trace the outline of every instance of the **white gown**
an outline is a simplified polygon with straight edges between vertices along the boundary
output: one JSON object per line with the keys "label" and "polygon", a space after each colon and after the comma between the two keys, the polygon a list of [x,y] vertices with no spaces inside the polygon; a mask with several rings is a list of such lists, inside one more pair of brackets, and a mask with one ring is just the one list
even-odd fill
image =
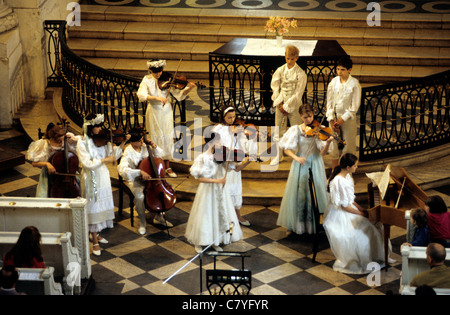
{"label": "white gown", "polygon": [[340,207],[352,205],[355,199],[354,190],[354,184],[352,176],[349,174],[345,178],[339,175],[334,178],[330,184],[330,204],[323,223],[331,248],[336,258],[333,268],[336,271],[352,274],[364,274],[368,273],[373,269],[367,270],[367,265],[372,262],[384,263],[384,245],[382,227],[381,223],[373,224],[365,217],[345,211]]}
{"label": "white gown", "polygon": [[138,99],[142,102],[146,102],[149,95],[151,96],[164,97],[168,99],[167,103],[163,106],[161,101],[157,100],[147,101],[148,104],[146,112],[146,129],[149,133],[150,138],[158,147],[162,149],[164,154],[163,157],[164,160],[173,160],[174,144],[174,127],[173,112],[170,98],[171,98],[171,93],[179,102],[186,98],[186,96],[182,94],[184,90],[172,89],[170,95],[169,90],[170,89],[162,90],[158,87],[158,80],[156,79],[151,74],[144,77],[137,92]]}
{"label": "white gown", "polygon": [[115,156],[116,160],[120,158],[122,151],[120,147],[109,144],[105,146],[97,147],[89,137],[85,137],[83,140],[79,140],[77,146],[77,154],[82,165],[81,180],[81,192],[83,197],[87,199],[87,203],[86,207],[88,216],[89,232],[99,232],[106,228],[113,228],[114,206],[110,176],[108,168],[101,160],[111,155]]}
{"label": "white gown", "polygon": [[[256,141],[249,141],[243,132],[238,133],[236,138],[231,131],[230,127],[222,124],[218,124],[211,130],[218,133],[219,133],[221,137],[221,143],[233,150],[235,149],[240,150],[247,154],[257,154],[257,145]],[[225,187],[229,192],[231,196],[235,209],[237,210],[241,209],[243,203],[242,188],[242,176],[241,171],[234,171],[234,163],[229,163],[229,168],[233,169],[229,171],[227,173],[226,183]]]}
{"label": "white gown", "polygon": [[[224,189],[221,184],[201,182],[198,187],[187,223],[185,235],[186,238],[192,245],[207,246],[211,244],[218,246],[222,243],[226,245],[240,240],[242,237],[242,233],[231,198],[227,189]],[[221,178],[225,175],[223,164],[218,164],[214,161],[213,156],[209,150],[196,158],[190,170],[191,175],[197,178],[202,177],[216,179]],[[233,234],[225,233],[230,227],[230,222],[234,222]]]}

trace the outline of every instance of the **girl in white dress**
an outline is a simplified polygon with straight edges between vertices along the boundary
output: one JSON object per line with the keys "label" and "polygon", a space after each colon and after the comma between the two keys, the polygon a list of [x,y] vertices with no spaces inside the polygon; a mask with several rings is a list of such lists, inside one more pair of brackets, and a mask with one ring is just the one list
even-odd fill
{"label": "girl in white dress", "polygon": [[309,104],[302,104],[299,109],[300,116],[303,121],[302,125],[295,125],[289,128],[279,143],[280,148],[283,149],[285,154],[293,158],[291,167],[280,208],[277,224],[286,228],[298,234],[308,233],[311,234],[315,232],[314,216],[309,186],[309,169],[311,169],[313,175],[319,212],[324,213],[328,206],[327,180],[322,156],[326,154],[334,138],[330,136],[327,141],[323,141],[315,136],[309,137],[305,134],[311,127],[308,126],[314,121],[314,112],[313,107]]}
{"label": "girl in white dress", "polygon": [[177,177],[170,166],[170,162],[173,158],[174,146],[174,127],[173,112],[171,96],[175,97],[178,101],[182,101],[196,84],[189,82],[183,90],[173,88],[159,89],[158,81],[163,73],[163,69],[166,64],[166,60],[154,59],[147,62],[147,64],[150,74],[144,77],[137,92],[138,99],[142,102],[147,102],[146,119],[146,129],[149,133],[150,139],[159,147],[163,150],[164,154],[163,158],[167,175],[171,177]]}
{"label": "girl in white dress", "polygon": [[[228,163],[220,163],[216,162],[213,153],[214,146],[221,146],[220,134],[216,133],[212,133],[212,140],[208,141],[206,151],[198,156],[195,160],[190,170],[191,175],[198,179],[200,183],[197,190],[186,227],[185,237],[191,244],[195,245],[195,249],[199,254],[202,250],[202,246],[208,246],[213,243],[213,248],[217,251],[221,251],[220,243],[227,244],[238,241],[242,238],[242,231],[239,224],[230,194],[224,187],[226,180],[224,165]],[[232,225],[232,234],[226,233]]]}
{"label": "girl in white dress", "polygon": [[[228,107],[224,108],[221,115],[221,123],[215,126],[212,131],[219,133],[222,141],[223,145],[232,150],[239,150],[247,154],[256,155],[257,151],[257,143],[253,140],[248,140],[242,127],[234,125],[236,117],[235,108],[229,105]],[[241,170],[248,165],[251,161],[245,161],[239,171],[234,168],[235,164],[233,162],[228,166],[234,170],[227,172],[226,184],[225,187],[229,192],[233,201],[233,204],[240,224],[246,226],[250,225],[249,221],[242,217],[240,211],[243,203],[242,194],[242,179]]]}
{"label": "girl in white dress", "polygon": [[55,174],[56,170],[55,167],[49,162],[55,153],[64,149],[64,137],[67,136],[67,147],[69,151],[76,152],[76,147],[79,137],[74,135],[73,133],[67,133],[60,127],[51,123],[48,126],[43,138],[31,143],[26,154],[26,159],[32,162],[32,166],[41,168],[40,176],[36,191],[36,197],[44,198],[48,198],[49,180],[49,175]]}
{"label": "girl in white dress", "polygon": [[77,148],[77,153],[82,167],[81,178],[81,186],[82,196],[87,199],[87,203],[86,207],[87,211],[89,231],[91,235],[93,243],[93,253],[98,256],[102,253],[98,243],[108,243],[105,239],[98,236],[98,233],[104,229],[113,227],[114,211],[114,206],[110,176],[107,163],[113,163],[121,157],[123,145],[130,136],[126,135],[126,140],[119,146],[114,146],[109,143],[102,146],[97,146],[92,138],[100,132],[104,120],[104,116],[99,114],[96,115],[92,114],[86,117],[83,129],[85,135],[83,140],[78,141]]}
{"label": "girl in white dress", "polygon": [[369,263],[374,262],[383,262],[384,258],[384,251],[382,225],[378,223],[373,225],[364,215],[364,209],[355,202],[353,174],[356,170],[358,166],[358,160],[356,156],[350,153],[343,155],[338,166],[334,169],[329,182],[330,204],[323,223],[331,248],[336,258],[333,268],[336,271],[353,274],[363,274],[368,273],[373,269],[367,269]]}

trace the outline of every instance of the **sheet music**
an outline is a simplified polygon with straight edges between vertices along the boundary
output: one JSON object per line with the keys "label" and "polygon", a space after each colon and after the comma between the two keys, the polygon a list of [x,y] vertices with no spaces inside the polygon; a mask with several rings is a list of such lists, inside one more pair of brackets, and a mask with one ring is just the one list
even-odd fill
{"label": "sheet music", "polygon": [[285,56],[285,50],[287,45],[293,45],[300,49],[300,56],[312,56],[318,40],[289,40],[283,39],[281,47],[277,46],[277,39],[263,39],[249,38],[244,48],[241,52],[242,55],[251,55],[255,56],[259,55],[276,56]]}
{"label": "sheet music", "polygon": [[387,189],[391,180],[390,173],[390,164],[388,164],[384,172],[380,172],[366,173],[366,177],[367,176],[371,179],[373,186],[377,186],[378,187],[381,194],[381,199],[384,200],[385,195],[387,191]]}

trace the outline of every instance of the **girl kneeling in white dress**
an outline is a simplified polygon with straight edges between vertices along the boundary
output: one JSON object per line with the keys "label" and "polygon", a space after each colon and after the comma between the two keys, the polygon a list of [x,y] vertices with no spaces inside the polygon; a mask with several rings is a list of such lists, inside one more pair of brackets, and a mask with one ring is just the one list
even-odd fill
{"label": "girl kneeling in white dress", "polygon": [[369,263],[374,262],[384,262],[384,247],[382,225],[378,223],[376,224],[371,223],[364,215],[364,209],[355,202],[354,185],[352,175],[356,170],[358,166],[358,160],[356,156],[350,153],[342,155],[340,163],[334,170],[330,178],[329,182],[330,204],[323,223],[330,245],[332,251],[336,258],[333,268],[336,271],[353,274],[364,274],[369,273],[372,269],[367,269]]}
{"label": "girl kneeling in white dress", "polygon": [[[204,152],[195,159],[193,164],[190,169],[191,175],[198,179],[200,183],[197,190],[186,227],[185,237],[191,244],[195,245],[195,249],[199,254],[202,250],[202,246],[208,246],[213,244],[213,248],[217,251],[223,251],[219,246],[222,243],[226,245],[238,241],[242,238],[242,233],[232,200],[228,190],[224,186],[226,182],[225,166],[229,163],[220,163],[216,162],[213,152],[215,146],[222,146],[219,134],[212,132],[212,140],[208,141],[207,148]],[[232,233],[226,233],[232,225]]]}

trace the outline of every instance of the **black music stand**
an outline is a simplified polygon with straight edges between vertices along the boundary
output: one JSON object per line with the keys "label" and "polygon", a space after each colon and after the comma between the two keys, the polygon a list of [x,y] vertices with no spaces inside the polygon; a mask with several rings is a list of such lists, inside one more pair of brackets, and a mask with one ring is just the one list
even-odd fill
{"label": "black music stand", "polygon": [[[208,255],[214,257],[214,270],[207,270],[206,273],[207,288],[210,294],[213,294],[211,290],[214,285],[220,288],[218,293],[215,291],[218,295],[241,295],[239,292],[240,287],[242,290],[246,289],[246,295],[249,295],[251,288],[251,271],[244,269],[244,257],[250,257],[250,255],[244,252],[221,252],[213,251],[208,253]],[[233,270],[221,270],[216,268],[216,258],[220,256],[239,257],[242,259],[241,269]],[[225,287],[229,288],[228,292],[229,293],[225,292]],[[231,292],[231,286],[234,289]]]}
{"label": "black music stand", "polygon": [[309,179],[308,181],[310,190],[311,200],[313,212],[313,220],[315,229],[314,233],[313,250],[313,256],[312,261],[316,263],[316,257],[318,250],[319,245],[320,235],[325,233],[323,226],[320,222],[320,218],[321,214],[320,214],[317,200],[315,187],[314,180],[311,168],[309,168]]}

